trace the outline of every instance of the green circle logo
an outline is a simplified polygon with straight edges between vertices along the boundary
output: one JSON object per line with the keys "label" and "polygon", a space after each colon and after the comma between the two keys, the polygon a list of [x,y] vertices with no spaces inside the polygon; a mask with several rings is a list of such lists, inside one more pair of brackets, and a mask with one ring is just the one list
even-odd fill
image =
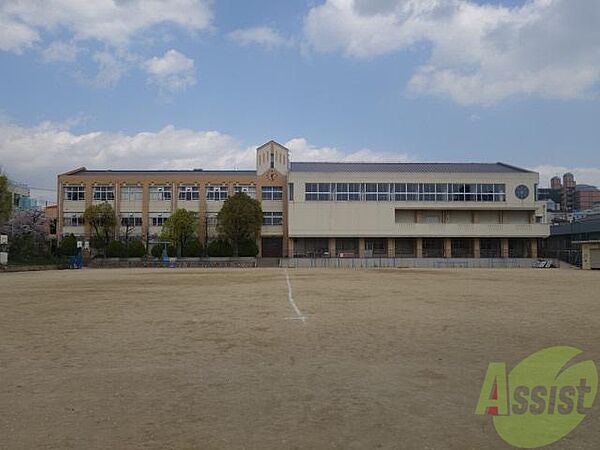
{"label": "green circle logo", "polygon": [[481,391],[480,397],[476,410],[477,415],[492,415],[494,426],[499,436],[510,445],[520,448],[539,448],[553,443],[563,438],[577,427],[584,419],[593,405],[597,394],[598,380],[596,365],[592,360],[573,361],[582,351],[573,347],[562,346],[550,348],[537,352],[520,362],[507,376],[505,363],[490,363]]}

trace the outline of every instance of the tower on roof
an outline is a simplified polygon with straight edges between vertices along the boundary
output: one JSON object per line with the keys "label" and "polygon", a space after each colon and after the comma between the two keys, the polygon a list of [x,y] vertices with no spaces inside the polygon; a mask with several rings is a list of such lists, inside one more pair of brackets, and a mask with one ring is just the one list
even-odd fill
{"label": "tower on roof", "polygon": [[257,175],[259,176],[271,170],[276,171],[284,175],[288,174],[289,160],[289,150],[280,144],[274,141],[271,141],[259,147],[258,146],[256,158]]}

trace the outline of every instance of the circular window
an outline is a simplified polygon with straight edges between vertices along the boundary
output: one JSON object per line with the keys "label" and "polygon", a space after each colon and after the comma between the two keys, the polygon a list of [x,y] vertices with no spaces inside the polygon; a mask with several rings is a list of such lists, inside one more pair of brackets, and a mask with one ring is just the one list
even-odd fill
{"label": "circular window", "polygon": [[518,185],[515,190],[515,194],[517,198],[522,200],[526,199],[529,195],[530,192],[528,187],[525,185]]}

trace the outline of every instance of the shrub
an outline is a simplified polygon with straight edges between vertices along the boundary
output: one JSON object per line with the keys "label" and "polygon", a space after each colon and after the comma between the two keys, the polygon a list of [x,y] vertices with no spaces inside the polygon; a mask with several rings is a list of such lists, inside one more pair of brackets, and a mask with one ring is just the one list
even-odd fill
{"label": "shrub", "polygon": [[162,256],[163,249],[163,245],[161,244],[154,244],[151,250],[151,255],[156,258],[161,258]]}
{"label": "shrub", "polygon": [[233,254],[233,250],[231,246],[228,242],[221,240],[216,240],[209,243],[207,250],[208,256],[215,257],[231,257]]}
{"label": "shrub", "polygon": [[77,255],[78,251],[77,246],[77,241],[76,237],[72,234],[70,234],[62,239],[56,253],[60,256],[73,256]]}
{"label": "shrub", "polygon": [[[156,258],[162,258],[163,254],[163,252],[164,244],[154,244],[151,250],[151,255]],[[170,257],[175,257],[176,255],[176,247],[170,244],[167,247],[167,256]]]}
{"label": "shrub", "polygon": [[133,258],[141,258],[145,256],[146,256],[146,249],[142,241],[136,240],[131,242],[130,242],[128,247],[127,252],[128,257]]}
{"label": "shrub", "polygon": [[201,243],[196,239],[192,239],[194,240],[189,241],[183,249],[182,256],[185,257],[199,257],[203,256],[203,247]]}
{"label": "shrub", "polygon": [[110,258],[121,258],[126,257],[127,253],[127,249],[124,243],[120,241],[111,241],[107,247],[107,256]]}
{"label": "shrub", "polygon": [[252,240],[246,240],[239,243],[238,253],[240,257],[256,257],[259,251],[256,242]]}

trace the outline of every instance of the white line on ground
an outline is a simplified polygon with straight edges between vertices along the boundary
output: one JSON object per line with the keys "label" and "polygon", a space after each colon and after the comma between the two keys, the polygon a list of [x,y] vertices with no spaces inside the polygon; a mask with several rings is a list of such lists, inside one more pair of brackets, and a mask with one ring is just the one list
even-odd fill
{"label": "white line on ground", "polygon": [[304,323],[306,319],[306,318],[300,311],[295,302],[293,298],[291,284],[288,272],[286,268],[285,272],[287,285],[288,287],[288,300],[294,311],[296,315],[297,316],[290,319],[294,320],[300,320]]}

